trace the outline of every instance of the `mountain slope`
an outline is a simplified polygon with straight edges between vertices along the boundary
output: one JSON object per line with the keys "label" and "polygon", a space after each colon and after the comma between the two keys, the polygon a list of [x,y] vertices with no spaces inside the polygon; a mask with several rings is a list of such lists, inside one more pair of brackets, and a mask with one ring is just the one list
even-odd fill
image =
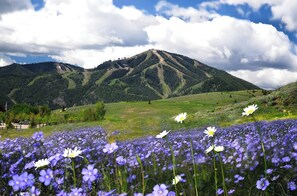
{"label": "mountain slope", "polygon": [[232,91],[252,89],[258,89],[258,87],[250,83],[235,77],[229,74],[224,71],[213,68],[193,59],[177,54],[152,49],[132,57],[111,61],[104,62],[95,69],[86,70],[82,68],[68,64],[51,62],[31,64],[25,65],[13,64],[9,66],[0,68],[0,104],[8,100],[11,104],[23,102],[33,104],[46,104],[53,108],[93,103],[99,100],[106,102],[149,100],[172,97],[183,95],[219,91]]}

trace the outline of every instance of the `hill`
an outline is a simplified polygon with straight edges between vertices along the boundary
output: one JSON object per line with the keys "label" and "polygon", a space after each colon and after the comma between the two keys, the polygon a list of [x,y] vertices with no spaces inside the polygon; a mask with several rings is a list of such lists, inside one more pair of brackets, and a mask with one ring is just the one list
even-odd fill
{"label": "hill", "polygon": [[153,100],[206,92],[231,91],[254,89],[259,89],[257,86],[228,74],[224,71],[213,68],[198,61],[181,55],[153,49],[131,57],[112,61],[105,62],[93,69],[84,69],[70,64],[51,62],[22,65],[18,64],[13,64],[9,66],[0,68],[0,103],[4,104],[7,100],[9,104],[18,103],[29,103],[33,105],[47,105],[52,108],[56,108],[64,106],[69,107],[75,105],[82,105],[94,103],[100,100],[106,102]]}

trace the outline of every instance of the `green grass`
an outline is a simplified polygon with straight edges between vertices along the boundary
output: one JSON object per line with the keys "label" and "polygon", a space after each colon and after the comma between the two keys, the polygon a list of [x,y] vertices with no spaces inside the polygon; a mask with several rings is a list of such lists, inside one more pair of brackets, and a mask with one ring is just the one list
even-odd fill
{"label": "green grass", "polygon": [[44,75],[38,76],[33,79],[29,84],[28,82],[28,86],[32,86],[37,80],[48,77],[49,75],[50,77],[50,74],[46,74]]}
{"label": "green grass", "polygon": [[[97,122],[71,123],[63,124],[52,126],[48,126],[38,129],[32,129],[19,131],[11,130],[4,132],[0,131],[3,138],[10,138],[20,136],[29,137],[36,131],[40,130],[44,131],[45,135],[49,135],[55,132],[65,130],[74,130],[78,128],[96,126],[101,126],[110,133],[118,129],[121,133],[113,137],[114,139],[121,140],[131,139],[148,135],[155,135],[164,130],[175,130],[189,128],[211,126],[227,126],[244,123],[250,121],[250,118],[243,118],[241,115],[243,108],[250,104],[255,103],[259,104],[259,109],[257,115],[258,120],[270,120],[290,118],[297,118],[297,115],[295,111],[284,110],[284,108],[274,107],[265,105],[260,102],[258,96],[262,95],[261,91],[255,91],[253,94],[252,91],[238,91],[234,92],[222,92],[206,93],[179,97],[168,99],[151,101],[151,105],[146,102],[123,102],[106,104],[106,111],[105,120]],[[75,114],[84,109],[95,106],[93,105],[89,105],[70,108],[65,112],[54,111],[53,114],[63,118],[64,113]],[[173,116],[183,112],[187,112],[189,116],[183,124],[179,124],[174,121]]]}
{"label": "green grass", "polygon": [[76,84],[72,79],[68,77],[71,73],[65,73],[67,74],[63,74],[62,77],[68,81],[68,89],[75,89],[76,88]]}

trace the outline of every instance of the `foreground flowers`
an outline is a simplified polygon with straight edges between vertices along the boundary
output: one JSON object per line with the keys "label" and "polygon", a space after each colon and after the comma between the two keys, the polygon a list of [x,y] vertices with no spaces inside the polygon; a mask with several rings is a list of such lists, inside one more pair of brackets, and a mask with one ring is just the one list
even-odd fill
{"label": "foreground flowers", "polygon": [[[275,195],[296,195],[297,169],[297,119],[269,122],[259,122],[258,125],[263,135],[269,168],[262,174],[264,166],[259,135],[253,123],[218,129],[212,137],[206,137],[203,129],[172,131],[165,136],[166,140],[150,136],[132,140],[120,141],[108,145],[107,133],[101,128],[92,128],[60,133],[44,138],[42,142],[29,138],[6,139],[0,142],[0,164],[1,168],[0,195],[103,195],[146,195],[172,195],[176,194],[198,195],[213,195],[217,193],[239,195],[260,195],[265,191],[269,194],[274,191]],[[44,160],[48,157],[49,164]],[[80,150],[73,147],[78,146]],[[34,145],[38,141],[39,145]]]}
{"label": "foreground flowers", "polygon": [[224,151],[224,146],[218,146],[212,145],[205,150],[205,151],[207,154],[213,150],[216,152],[220,152]]}
{"label": "foreground flowers", "polygon": [[83,168],[82,172],[83,178],[84,181],[88,181],[92,182],[96,179],[98,171],[97,169],[94,169],[94,165],[88,165],[87,168]]}
{"label": "foreground flowers", "polygon": [[38,160],[38,161],[34,163],[34,166],[36,169],[41,167],[49,165],[51,163],[47,160],[49,159],[40,159],[42,160]]}
{"label": "foreground flowers", "polygon": [[209,137],[213,137],[216,131],[216,128],[214,127],[207,127],[207,129],[203,132]]}
{"label": "foreground flowers", "polygon": [[182,114],[178,114],[175,118],[175,121],[179,123],[182,123],[187,117],[187,113],[180,113]]}
{"label": "foreground flowers", "polygon": [[162,138],[166,136],[170,131],[168,131],[164,130],[164,131],[160,133],[155,137],[158,138]]}
{"label": "foreground flowers", "polygon": [[268,180],[264,178],[261,178],[261,179],[257,181],[256,185],[257,189],[261,190],[265,190],[269,185],[270,184]]}
{"label": "foreground flowers", "polygon": [[242,112],[242,116],[248,116],[254,113],[258,108],[259,107],[255,104],[249,106],[245,108],[244,107],[244,112]]}
{"label": "foreground flowers", "polygon": [[73,150],[69,148],[65,149],[64,152],[63,157],[74,158],[78,156],[83,152],[79,150],[78,150],[76,146]]}
{"label": "foreground flowers", "polygon": [[118,147],[116,143],[112,143],[110,144],[106,144],[104,147],[103,152],[106,153],[110,154],[113,153],[117,148],[118,150]]}

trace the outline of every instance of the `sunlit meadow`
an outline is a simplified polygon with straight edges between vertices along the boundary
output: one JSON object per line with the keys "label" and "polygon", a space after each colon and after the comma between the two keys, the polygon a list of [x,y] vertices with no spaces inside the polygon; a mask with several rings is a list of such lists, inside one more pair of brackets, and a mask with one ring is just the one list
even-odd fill
{"label": "sunlit meadow", "polygon": [[[1,166],[0,195],[130,195],[134,196],[147,195],[297,195],[297,120],[286,120],[267,122],[256,120],[257,105],[252,105],[243,109],[242,118],[252,118],[255,122],[226,128],[210,127],[181,131],[160,130],[160,134],[143,138],[125,141],[113,141],[113,137],[117,132],[107,135],[105,131],[99,127],[90,128],[58,133],[45,138],[42,132],[37,132],[30,138],[7,139],[0,142],[0,162]],[[172,118],[178,123],[182,123],[187,120],[187,113],[183,113]]]}

